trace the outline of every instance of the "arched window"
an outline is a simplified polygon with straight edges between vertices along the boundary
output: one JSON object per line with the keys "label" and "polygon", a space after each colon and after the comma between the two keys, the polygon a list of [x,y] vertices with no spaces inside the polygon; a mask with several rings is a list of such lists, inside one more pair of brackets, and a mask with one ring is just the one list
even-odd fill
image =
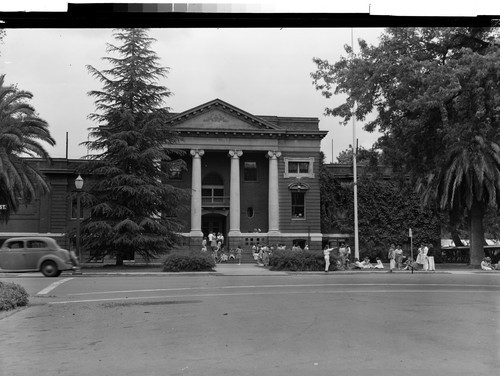
{"label": "arched window", "polygon": [[292,219],[305,219],[306,209],[306,202],[305,198],[307,190],[309,190],[309,186],[299,181],[289,184],[288,188],[291,193],[291,207]]}

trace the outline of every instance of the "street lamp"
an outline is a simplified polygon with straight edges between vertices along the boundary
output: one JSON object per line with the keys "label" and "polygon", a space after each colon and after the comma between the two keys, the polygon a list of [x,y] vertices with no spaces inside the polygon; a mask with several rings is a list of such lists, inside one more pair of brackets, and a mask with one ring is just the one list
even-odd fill
{"label": "street lamp", "polygon": [[80,248],[80,196],[84,181],[82,177],[79,174],[78,176],[75,180],[75,185],[77,192],[77,209],[76,238],[76,248],[79,259],[79,262],[81,266],[82,260]]}

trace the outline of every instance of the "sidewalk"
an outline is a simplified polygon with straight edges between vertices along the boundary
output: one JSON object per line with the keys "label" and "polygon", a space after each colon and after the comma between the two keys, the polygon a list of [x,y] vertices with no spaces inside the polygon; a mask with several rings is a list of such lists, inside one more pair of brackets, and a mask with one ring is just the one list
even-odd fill
{"label": "sidewalk", "polygon": [[[210,275],[221,276],[256,276],[260,275],[271,276],[283,276],[296,274],[319,275],[327,274],[322,271],[272,271],[264,267],[249,263],[239,265],[230,263],[232,264],[216,264],[215,271],[209,272],[162,272],[161,265],[141,266],[127,266],[119,268],[94,266],[90,267],[82,266],[82,276],[135,276],[139,275],[162,276]],[[438,264],[435,272],[419,271],[414,271],[414,274],[499,274],[498,270],[490,272],[471,268],[464,264]],[[329,275],[347,275],[372,274],[389,273],[388,265],[385,269],[352,270],[342,271],[330,271]],[[411,274],[411,271],[401,271],[395,270],[393,274]]]}

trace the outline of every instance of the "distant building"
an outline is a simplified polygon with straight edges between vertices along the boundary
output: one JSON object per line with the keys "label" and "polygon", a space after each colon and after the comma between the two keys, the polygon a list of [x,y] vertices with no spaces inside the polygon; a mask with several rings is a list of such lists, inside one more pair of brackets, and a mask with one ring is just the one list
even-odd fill
{"label": "distant building", "polygon": [[[185,247],[199,249],[203,238],[211,232],[223,234],[229,247],[248,246],[255,244],[286,244],[289,250],[294,243],[320,249],[324,240],[321,231],[319,168],[321,155],[320,144],[327,131],[319,131],[319,118],[304,117],[256,116],[221,100],[217,99],[180,113],[172,115],[168,124],[179,133],[182,141],[170,147],[184,150],[187,170],[172,171],[170,183],[192,193],[184,219],[185,227],[182,233]],[[0,224],[0,240],[14,235],[47,235],[57,238],[61,244],[70,247],[73,240],[66,235],[75,227],[77,215],[76,207],[70,197],[81,160],[55,159],[50,167],[46,162],[34,160],[49,179],[52,189],[51,193],[16,213],[7,224]]]}

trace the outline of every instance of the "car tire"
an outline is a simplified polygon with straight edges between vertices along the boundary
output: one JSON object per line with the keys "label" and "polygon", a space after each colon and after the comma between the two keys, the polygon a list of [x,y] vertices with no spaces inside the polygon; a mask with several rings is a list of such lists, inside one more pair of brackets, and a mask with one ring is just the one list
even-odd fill
{"label": "car tire", "polygon": [[47,261],[42,264],[42,265],[40,270],[45,277],[58,277],[61,273],[60,269],[59,271],[55,262],[51,261]]}

